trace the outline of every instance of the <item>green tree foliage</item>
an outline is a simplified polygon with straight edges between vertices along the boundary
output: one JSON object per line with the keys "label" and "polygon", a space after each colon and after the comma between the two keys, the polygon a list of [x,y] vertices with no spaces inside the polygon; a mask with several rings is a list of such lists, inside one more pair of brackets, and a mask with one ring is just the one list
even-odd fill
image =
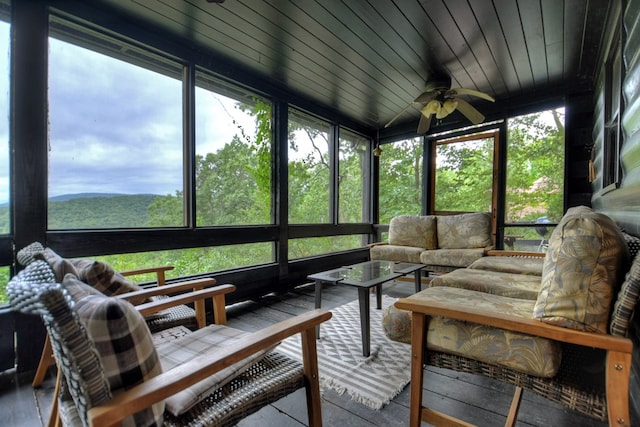
{"label": "green tree foliage", "polygon": [[421,211],[422,167],[422,138],[414,138],[390,144],[385,144],[380,158],[380,184],[379,189],[380,223],[389,223],[392,217],[403,214],[419,215]]}
{"label": "green tree foliage", "polygon": [[[553,222],[559,221],[563,214],[564,178],[564,136],[563,113],[557,110],[553,110],[545,116],[541,113],[517,117],[508,121],[507,186],[506,205],[507,221],[532,221],[541,216],[546,216]],[[547,120],[550,113],[552,120]]]}
{"label": "green tree foliage", "polygon": [[48,225],[50,229],[88,229],[111,228],[135,228],[148,226],[150,220],[149,207],[154,201],[157,196],[153,195],[123,195],[107,197],[81,197],[63,201],[50,201],[48,205]]}
{"label": "green tree foliage", "polygon": [[437,149],[436,190],[435,211],[477,212],[487,212],[491,210],[493,174],[493,139],[479,139],[470,141],[438,145]]}

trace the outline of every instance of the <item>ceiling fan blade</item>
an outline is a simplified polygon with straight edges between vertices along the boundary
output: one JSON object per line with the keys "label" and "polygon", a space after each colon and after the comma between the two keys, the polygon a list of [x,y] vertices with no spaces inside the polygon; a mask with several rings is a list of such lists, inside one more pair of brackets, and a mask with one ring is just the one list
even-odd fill
{"label": "ceiling fan blade", "polygon": [[433,99],[439,94],[439,90],[433,90],[429,91],[426,91],[420,94],[413,102],[418,103],[424,103],[428,102]]}
{"label": "ceiling fan blade", "polygon": [[429,130],[431,122],[432,115],[431,114],[429,115],[421,114],[420,119],[417,130],[418,135],[419,134],[423,134],[427,132]]}
{"label": "ceiling fan blade", "polygon": [[495,102],[495,99],[491,96],[483,92],[477,91],[472,89],[462,88],[454,88],[456,89],[451,89],[448,93],[460,95],[467,95],[481,98],[491,102]]}
{"label": "ceiling fan blade", "polygon": [[401,116],[413,103],[414,102],[411,102],[392,118],[389,122],[385,124],[384,128],[386,128],[389,126]]}
{"label": "ceiling fan blade", "polygon": [[474,107],[466,101],[462,99],[456,98],[457,103],[457,110],[461,112],[466,118],[474,124],[478,124],[483,122],[486,117],[482,114]]}

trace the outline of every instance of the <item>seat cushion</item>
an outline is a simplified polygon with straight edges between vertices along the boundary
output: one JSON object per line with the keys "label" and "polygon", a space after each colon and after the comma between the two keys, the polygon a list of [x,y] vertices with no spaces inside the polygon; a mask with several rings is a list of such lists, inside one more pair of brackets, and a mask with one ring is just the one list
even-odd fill
{"label": "seat cushion", "polygon": [[[434,351],[439,351],[477,360],[497,366],[522,372],[541,377],[553,377],[558,371],[562,356],[562,349],[559,343],[551,340],[455,320],[434,317],[429,320],[427,340],[427,348]],[[464,289],[441,287],[431,287],[413,295],[411,299],[423,299],[453,303],[461,309],[482,309],[497,313],[502,313],[530,319],[535,301],[507,297]],[[390,339],[410,343],[411,339],[411,317],[410,312],[391,307],[383,315],[383,325],[385,332]]]}
{"label": "seat cushion", "polygon": [[409,246],[427,249],[437,249],[436,221],[435,216],[431,215],[427,216],[401,215],[391,219],[389,227],[389,236],[388,240],[390,245],[401,246]]}
{"label": "seat cushion", "polygon": [[482,248],[493,245],[491,231],[491,214],[483,212],[471,213],[447,216],[443,215],[437,217],[437,234],[438,248],[443,249]]}
{"label": "seat cushion", "polygon": [[[175,337],[157,345],[158,354],[164,371],[166,372],[189,361],[202,354],[212,355],[229,346],[242,340],[249,333],[222,325],[213,324],[200,329],[192,333],[184,334],[184,327],[174,334],[169,330],[161,332],[164,337]],[[185,412],[218,389],[229,382],[267,354],[269,350],[265,350],[256,353],[222,370],[202,381],[170,397],[165,400],[166,410],[173,415],[177,416]]]}
{"label": "seat cushion", "polygon": [[533,314],[534,318],[553,324],[574,329],[594,332],[607,333],[609,316],[613,297],[617,292],[628,265],[628,250],[621,233],[616,224],[607,216],[596,212],[589,208],[582,206],[569,209],[550,237],[548,251],[544,262],[541,288]]}
{"label": "seat cushion", "polygon": [[471,269],[467,268],[463,268],[433,278],[430,283],[429,287],[442,286],[474,290],[491,294],[536,301],[540,289],[541,281],[541,277],[537,276]]}
{"label": "seat cushion", "polygon": [[383,260],[414,263],[420,263],[420,255],[425,249],[421,247],[403,246],[398,246],[389,244],[387,245],[378,245],[370,247],[370,260]]}
{"label": "seat cushion", "polygon": [[485,248],[474,248],[472,249],[444,249],[428,250],[421,252],[418,262],[430,266],[445,266],[463,268],[468,266],[485,255]]}
{"label": "seat cushion", "polygon": [[524,257],[496,256],[485,256],[473,262],[468,268],[472,269],[510,273],[541,276],[543,267],[544,259],[543,257],[534,257],[530,258]]}

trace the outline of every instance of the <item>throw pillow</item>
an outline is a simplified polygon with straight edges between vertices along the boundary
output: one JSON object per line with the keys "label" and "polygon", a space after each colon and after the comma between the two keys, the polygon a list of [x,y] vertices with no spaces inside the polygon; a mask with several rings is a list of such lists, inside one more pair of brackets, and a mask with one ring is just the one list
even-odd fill
{"label": "throw pillow", "polygon": [[118,295],[135,291],[141,290],[141,287],[128,280],[105,262],[81,259],[69,260],[74,266],[77,272],[77,277],[82,281],[92,286],[102,293],[108,296]]}
{"label": "throw pillow", "polygon": [[533,318],[549,323],[570,328],[594,332],[607,333],[608,319],[612,300],[621,279],[620,273],[628,263],[628,251],[620,231],[615,223],[609,217],[583,206],[569,209],[550,237],[548,250],[544,262],[541,288],[534,309]]}
{"label": "throw pillow", "polygon": [[[148,328],[144,319],[131,304],[123,300],[94,293],[90,288],[82,290],[81,282],[72,280],[75,295],[85,295],[76,301],[75,308],[81,321],[99,354],[104,373],[113,394],[120,389],[128,389],[161,373],[162,369]],[[132,415],[134,425],[162,425],[164,406],[164,402],[160,402],[147,409]],[[124,425],[128,425],[131,420],[125,420]]]}

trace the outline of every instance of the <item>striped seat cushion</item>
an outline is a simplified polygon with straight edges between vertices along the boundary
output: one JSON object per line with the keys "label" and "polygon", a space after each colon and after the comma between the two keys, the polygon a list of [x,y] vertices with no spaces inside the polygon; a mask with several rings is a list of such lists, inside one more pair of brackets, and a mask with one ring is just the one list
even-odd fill
{"label": "striped seat cushion", "polygon": [[[161,332],[166,342],[157,344],[157,350],[163,370],[166,372],[189,361],[203,354],[212,355],[229,346],[242,340],[249,333],[222,325],[213,324],[191,333],[186,333],[185,328],[179,326],[174,334],[172,329]],[[166,410],[173,415],[177,416],[188,411],[195,405],[212,394],[217,389],[223,386],[250,367],[254,363],[265,356],[269,350],[265,350],[256,353],[212,375],[206,379],[170,397],[165,400]]]}

